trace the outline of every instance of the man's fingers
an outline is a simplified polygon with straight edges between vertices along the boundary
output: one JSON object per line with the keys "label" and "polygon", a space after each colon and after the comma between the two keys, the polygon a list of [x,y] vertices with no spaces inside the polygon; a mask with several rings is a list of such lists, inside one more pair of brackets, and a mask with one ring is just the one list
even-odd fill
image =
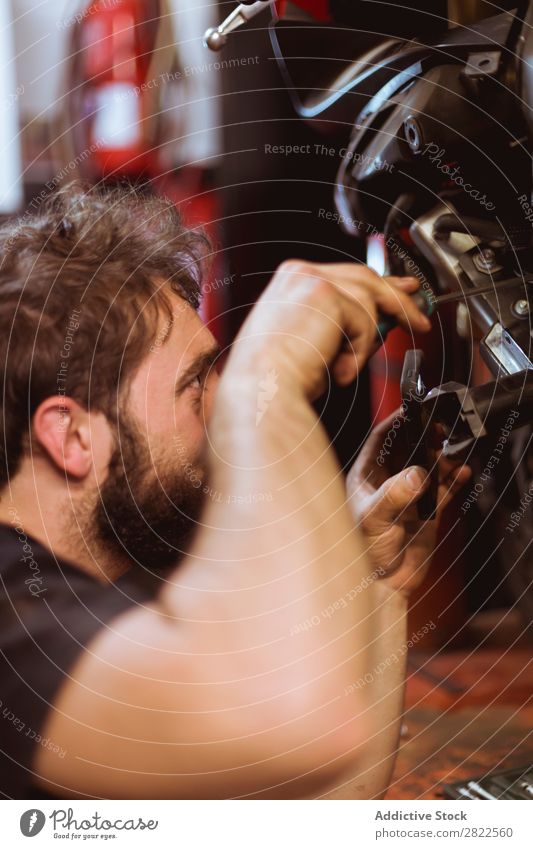
{"label": "man's fingers", "polygon": [[410,332],[414,331],[419,332],[428,332],[432,326],[431,322],[427,316],[418,308],[410,295],[406,292],[402,291],[387,280],[383,279],[382,284],[376,294],[376,299],[379,309],[386,314],[394,316],[400,325]]}
{"label": "man's fingers", "polygon": [[354,266],[341,265],[332,267],[329,279],[342,294],[351,301],[357,302],[360,308],[357,316],[352,314],[349,305],[346,312],[348,320],[345,330],[349,341],[336,359],[332,372],[333,379],[340,385],[347,385],[355,379],[365,361],[378,349],[382,341],[378,338],[379,314],[391,317],[408,332],[428,332],[432,326],[431,321],[418,307],[411,296],[419,289],[419,281],[415,278],[381,277],[370,269],[357,267],[357,274],[354,273]]}
{"label": "man's fingers", "polygon": [[[346,319],[346,325],[344,329],[345,339],[343,349],[338,355],[333,365],[332,372],[334,380],[341,385],[347,385],[353,381],[375,347],[377,320],[377,311],[376,302],[368,288],[355,284],[349,294],[339,286],[339,296],[346,305],[345,315]],[[352,308],[355,302],[358,307],[357,311]]]}
{"label": "man's fingers", "polygon": [[390,283],[401,290],[412,294],[420,288],[420,281],[414,277],[399,277],[388,275],[385,279]]}
{"label": "man's fingers", "polygon": [[361,478],[374,478],[374,474],[379,471],[380,475],[387,473],[388,461],[391,453],[403,452],[404,446],[403,420],[400,407],[377,425],[369,434],[360,451],[355,465]]}
{"label": "man's fingers", "polygon": [[466,466],[462,466],[451,469],[446,477],[440,482],[438,499],[439,503],[439,513],[448,504],[463,487],[471,476],[472,472],[470,467]]}
{"label": "man's fingers", "polygon": [[365,531],[371,535],[382,533],[402,515],[406,509],[417,502],[429,484],[429,478],[426,471],[422,468],[417,466],[412,466],[385,481],[372,498],[369,511],[364,521]]}

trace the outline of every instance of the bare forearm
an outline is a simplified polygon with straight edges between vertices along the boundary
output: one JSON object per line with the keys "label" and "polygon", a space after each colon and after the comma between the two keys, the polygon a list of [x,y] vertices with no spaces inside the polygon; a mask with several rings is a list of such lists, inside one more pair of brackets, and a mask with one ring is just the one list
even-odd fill
{"label": "bare forearm", "polygon": [[[186,567],[178,572],[181,590],[167,592],[167,602],[183,608],[183,582],[188,584],[187,603],[196,608],[203,622],[203,640],[210,630],[213,644],[220,644],[222,629],[231,637],[231,624],[245,616],[249,622],[249,634],[258,645],[280,641],[279,655],[290,664],[315,655],[318,669],[336,670],[328,677],[339,687],[368,669],[369,615],[374,605],[371,593],[352,592],[369,579],[371,567],[346,505],[343,481],[325,435],[308,401],[296,394],[291,384],[282,384],[261,422],[256,426],[257,377],[222,389],[222,396],[212,422],[210,492],[202,522]],[[275,654],[271,649],[265,653],[265,662],[274,662]],[[207,624],[216,617],[218,624]]]}
{"label": "bare forearm", "polygon": [[404,701],[406,662],[407,655],[406,646],[407,635],[406,624],[407,604],[405,598],[399,593],[379,584],[378,588],[378,603],[371,617],[374,638],[371,647],[373,662],[363,677],[349,685],[348,690],[365,691],[368,699],[368,709],[372,712],[378,729],[364,755],[356,765],[356,770],[349,770],[337,779],[327,795],[328,798],[347,799],[364,799],[382,797],[390,782],[399,740]]}

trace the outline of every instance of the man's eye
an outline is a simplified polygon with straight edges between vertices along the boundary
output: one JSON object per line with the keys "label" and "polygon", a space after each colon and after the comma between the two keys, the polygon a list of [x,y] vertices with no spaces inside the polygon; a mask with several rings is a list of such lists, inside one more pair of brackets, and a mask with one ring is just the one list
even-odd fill
{"label": "man's eye", "polygon": [[196,375],[194,379],[189,383],[189,387],[190,387],[196,390],[201,390],[203,386],[203,381],[201,375]]}

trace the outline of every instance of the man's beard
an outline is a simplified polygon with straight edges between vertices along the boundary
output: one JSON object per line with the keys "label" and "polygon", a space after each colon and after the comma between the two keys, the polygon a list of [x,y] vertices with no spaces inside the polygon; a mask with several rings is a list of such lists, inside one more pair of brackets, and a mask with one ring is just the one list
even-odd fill
{"label": "man's beard", "polygon": [[183,468],[176,469],[176,458],[169,458],[168,469],[156,470],[146,441],[137,426],[121,422],[117,434],[116,446],[110,459],[108,475],[100,489],[90,522],[93,539],[98,548],[116,556],[119,562],[127,558],[132,564],[137,581],[150,587],[154,577],[166,575],[188,549],[204,500],[201,469],[188,475]]}

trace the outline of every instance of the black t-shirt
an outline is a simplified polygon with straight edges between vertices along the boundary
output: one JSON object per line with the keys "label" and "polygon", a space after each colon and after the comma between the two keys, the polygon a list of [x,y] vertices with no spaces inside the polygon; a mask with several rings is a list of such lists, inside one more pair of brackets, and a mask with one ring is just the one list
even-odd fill
{"label": "black t-shirt", "polygon": [[11,527],[0,523],[0,797],[13,799],[52,798],[32,783],[32,765],[39,746],[47,747],[60,757],[66,756],[60,742],[43,738],[43,725],[62,682],[93,636],[116,616],[155,595],[155,585],[142,585],[127,573],[111,584],[103,584],[69,563],[57,560],[49,550],[24,533],[20,525]]}

